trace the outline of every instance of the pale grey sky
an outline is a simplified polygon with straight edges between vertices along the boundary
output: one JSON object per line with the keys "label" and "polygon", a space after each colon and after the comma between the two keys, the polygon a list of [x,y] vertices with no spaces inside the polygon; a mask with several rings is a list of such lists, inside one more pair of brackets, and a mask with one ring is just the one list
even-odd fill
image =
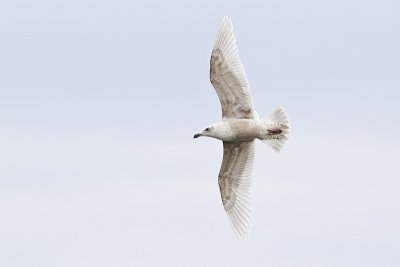
{"label": "pale grey sky", "polygon": [[[370,1],[353,0],[325,1],[135,1],[54,1],[2,0],[0,4],[0,266],[346,266],[399,266],[400,172],[399,168],[400,134],[400,2],[396,0]],[[249,239],[244,242],[237,239],[226,217],[219,196],[217,177],[222,157],[222,143],[209,139],[192,140],[193,133],[220,119],[219,101],[208,79],[209,58],[216,33],[224,15],[232,17],[239,49],[251,86],[256,108],[260,115],[268,113],[278,106],[284,106],[290,117],[292,129],[290,140],[280,155],[258,141],[253,184],[253,229]]]}

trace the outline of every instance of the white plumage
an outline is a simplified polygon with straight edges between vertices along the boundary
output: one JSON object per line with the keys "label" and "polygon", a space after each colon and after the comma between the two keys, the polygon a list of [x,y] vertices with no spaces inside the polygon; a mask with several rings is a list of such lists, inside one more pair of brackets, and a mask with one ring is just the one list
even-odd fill
{"label": "white plumage", "polygon": [[254,119],[256,114],[253,108],[253,103],[249,85],[244,68],[239,57],[239,55],[233,30],[232,22],[228,17],[224,17],[222,24],[217,35],[214,47],[212,51],[210,63],[210,79],[219,97],[221,105],[223,118],[241,118]]}
{"label": "white plumage", "polygon": [[210,80],[220,100],[222,112],[222,121],[205,128],[202,132],[193,137],[206,136],[216,138],[223,141],[223,159],[218,179],[222,203],[235,232],[239,238],[243,239],[248,236],[251,226],[251,182],[252,170],[255,153],[255,139],[259,139],[270,145],[277,152],[281,150],[288,134],[288,117],[282,108],[278,108],[265,119],[259,120],[254,108],[250,88],[237,48],[232,23],[228,17],[224,17],[217,35],[210,62]]}

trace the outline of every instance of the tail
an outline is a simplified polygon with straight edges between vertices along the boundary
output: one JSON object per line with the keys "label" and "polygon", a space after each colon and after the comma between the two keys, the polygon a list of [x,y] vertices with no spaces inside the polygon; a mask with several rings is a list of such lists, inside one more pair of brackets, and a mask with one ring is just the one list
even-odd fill
{"label": "tail", "polygon": [[277,108],[277,109],[268,115],[265,119],[261,119],[261,121],[265,127],[262,132],[261,136],[261,140],[265,143],[272,147],[275,152],[279,152],[283,147],[288,137],[289,129],[289,124],[288,117],[285,111],[281,108]]}

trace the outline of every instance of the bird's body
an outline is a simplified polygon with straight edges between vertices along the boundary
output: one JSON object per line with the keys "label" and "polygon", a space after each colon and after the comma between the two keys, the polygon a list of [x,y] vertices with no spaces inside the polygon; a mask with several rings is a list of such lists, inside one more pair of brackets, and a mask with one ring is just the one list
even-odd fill
{"label": "bird's body", "polygon": [[275,124],[265,120],[251,119],[226,119],[212,125],[211,124],[210,134],[205,133],[204,136],[212,137],[218,139],[222,141],[231,142],[236,142],[251,141],[255,139],[265,140],[276,139],[283,136],[278,135],[283,133],[280,131],[282,127],[285,128],[284,125],[280,125],[279,123],[275,123]]}
{"label": "bird's body", "polygon": [[194,135],[194,137],[207,136],[223,141],[224,153],[218,180],[222,201],[231,223],[238,237],[243,238],[248,236],[251,225],[251,195],[250,191],[252,166],[255,154],[255,139],[259,139],[269,145],[277,152],[281,150],[287,138],[289,126],[287,116],[283,109],[279,108],[272,112],[265,118],[260,119],[254,109],[250,88],[244,69],[239,57],[231,20],[225,16],[219,30],[211,56],[210,65],[210,80],[215,89],[221,103],[222,115],[222,120],[206,128],[200,133]]}
{"label": "bird's body", "polygon": [[217,139],[228,142],[235,142],[250,141],[257,138],[260,138],[262,125],[258,121],[250,119],[227,119],[215,124],[215,130]]}

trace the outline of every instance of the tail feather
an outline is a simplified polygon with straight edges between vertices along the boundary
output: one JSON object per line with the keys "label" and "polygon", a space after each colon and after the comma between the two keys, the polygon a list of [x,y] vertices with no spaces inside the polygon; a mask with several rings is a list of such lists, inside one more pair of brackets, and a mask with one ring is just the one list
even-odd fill
{"label": "tail feather", "polygon": [[289,123],[287,114],[284,110],[284,109],[280,107],[278,108],[277,108],[267,116],[267,120],[279,123],[288,125],[288,123]]}
{"label": "tail feather", "polygon": [[266,126],[266,130],[263,134],[261,140],[265,143],[272,147],[275,152],[279,152],[283,147],[288,137],[289,129],[289,123],[287,114],[282,108],[278,108],[270,113],[266,118],[262,120],[265,126]]}

